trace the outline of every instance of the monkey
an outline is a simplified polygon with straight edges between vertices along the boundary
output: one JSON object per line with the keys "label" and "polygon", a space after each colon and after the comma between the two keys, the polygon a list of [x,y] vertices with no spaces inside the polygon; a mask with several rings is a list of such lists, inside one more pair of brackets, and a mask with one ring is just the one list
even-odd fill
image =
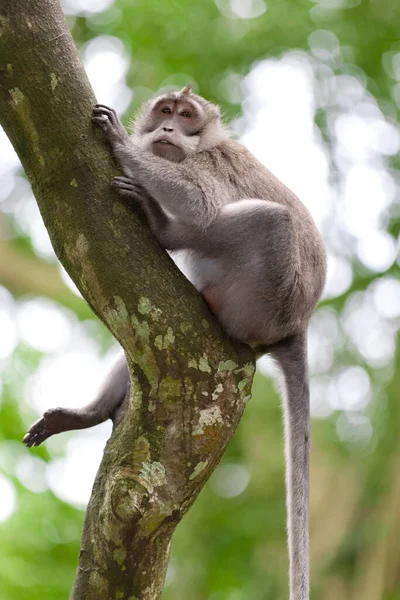
{"label": "monkey", "polygon": [[[177,262],[181,269],[202,296],[229,336],[253,347],[258,356],[268,352],[279,363],[284,376],[284,413],[287,502],[287,527],[290,571],[290,600],[309,600],[309,537],[308,528],[310,420],[309,409],[309,381],[307,361],[307,333],[308,323],[322,293],[326,276],[326,255],[322,239],[310,214],[302,202],[240,143],[232,139],[222,120],[218,106],[193,92],[190,85],[181,90],[157,95],[145,103],[134,120],[132,134],[128,134],[113,109],[101,104],[95,105],[92,118],[93,124],[101,129],[122,172],[112,182],[120,194],[141,207],[152,233]],[[49,409],[29,430],[24,439],[28,447],[38,445],[55,433],[92,426],[111,418],[116,422],[120,408],[127,394],[129,377],[124,355],[109,376],[97,398],[84,409]]]}

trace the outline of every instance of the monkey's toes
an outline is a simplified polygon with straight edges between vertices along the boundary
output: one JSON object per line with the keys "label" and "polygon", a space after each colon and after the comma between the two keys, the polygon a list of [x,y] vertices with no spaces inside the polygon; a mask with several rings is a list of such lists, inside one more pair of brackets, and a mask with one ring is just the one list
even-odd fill
{"label": "monkey's toes", "polygon": [[52,435],[52,432],[45,428],[45,424],[44,417],[42,417],[32,425],[26,434],[23,439],[23,443],[25,443],[27,447],[38,446],[49,437]]}

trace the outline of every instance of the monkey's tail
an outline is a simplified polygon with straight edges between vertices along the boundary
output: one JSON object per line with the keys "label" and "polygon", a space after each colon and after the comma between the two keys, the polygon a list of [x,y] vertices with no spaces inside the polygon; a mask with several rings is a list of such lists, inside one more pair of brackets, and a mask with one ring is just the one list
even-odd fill
{"label": "monkey's tail", "polygon": [[290,600],[309,600],[309,483],[310,421],[309,380],[307,358],[307,344],[306,333],[300,335],[296,335],[272,346],[268,350],[278,362],[283,372],[284,380],[283,398],[286,464],[286,487],[287,521],[290,573]]}

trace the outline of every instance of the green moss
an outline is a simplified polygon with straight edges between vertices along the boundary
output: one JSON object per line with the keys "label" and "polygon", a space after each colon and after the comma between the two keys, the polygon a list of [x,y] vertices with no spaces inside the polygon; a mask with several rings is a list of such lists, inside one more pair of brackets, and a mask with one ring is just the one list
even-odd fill
{"label": "green moss", "polygon": [[251,378],[253,377],[255,370],[255,365],[252,363],[246,363],[246,364],[241,370],[246,377]]}
{"label": "green moss", "polygon": [[145,314],[149,314],[152,308],[152,307],[151,303],[149,299],[145,297],[141,297],[139,300],[138,306],[138,310],[140,314],[145,315]]}
{"label": "green moss", "polygon": [[108,593],[109,589],[108,587],[108,583],[105,577],[101,574],[94,570],[89,574],[90,580],[90,588],[95,588],[97,593],[95,597],[108,597]]}
{"label": "green moss", "polygon": [[218,366],[218,371],[221,372],[228,371],[232,371],[238,367],[238,366],[235,362],[231,360],[226,360],[228,361],[221,361]]}
{"label": "green moss", "polygon": [[147,344],[149,341],[150,333],[150,329],[149,325],[147,321],[144,321],[140,322],[136,317],[137,316],[133,316],[131,320],[134,326],[137,334],[141,339],[142,337]]}
{"label": "green moss", "polygon": [[9,19],[1,15],[0,16],[0,37],[4,35],[10,28],[10,26]]}
{"label": "green moss", "polygon": [[208,464],[208,461],[203,461],[198,463],[193,471],[189,477],[189,480],[192,480],[196,478],[199,474],[203,472],[206,468]]}
{"label": "green moss", "polygon": [[180,325],[180,329],[183,334],[187,334],[188,333],[193,329],[192,324],[186,322],[182,322]]}
{"label": "green moss", "polygon": [[50,78],[50,82],[52,91],[54,91],[57,86],[59,81],[55,73],[51,73]]}
{"label": "green moss", "polygon": [[158,395],[160,400],[168,402],[172,400],[173,401],[181,395],[181,389],[182,385],[181,380],[177,379],[167,376],[162,379],[159,385]]}
{"label": "green moss", "polygon": [[[23,93],[19,88],[16,87],[9,90],[10,95],[12,100],[11,105],[18,114],[19,119],[22,121],[27,139],[26,142],[31,144],[35,155],[41,166],[45,166],[45,161],[40,151],[39,142],[39,136],[31,116],[30,104],[28,98],[25,97]],[[0,22],[0,30],[1,28],[1,20]]]}
{"label": "green moss", "polygon": [[154,343],[155,345],[158,350],[162,350],[163,348],[163,339],[161,335],[157,335],[154,341]]}
{"label": "green moss", "polygon": [[[105,309],[105,314],[108,322],[113,330],[122,332],[126,330],[129,325],[129,314],[122,298],[118,296],[113,296],[112,301]],[[88,270],[91,274],[91,279],[96,278],[96,282],[98,280],[91,265]]]}
{"label": "green moss", "polygon": [[134,443],[132,453],[133,467],[134,471],[136,466],[140,469],[141,463],[150,460],[150,444],[146,437],[140,436]]}
{"label": "green moss", "polygon": [[208,362],[208,358],[205,353],[203,355],[199,360],[199,369],[200,371],[209,373],[211,372],[211,368]]}
{"label": "green moss", "polygon": [[10,94],[15,106],[19,106],[23,104],[24,98],[24,96],[20,89],[16,87],[16,88],[11,89],[9,90]]}
{"label": "green moss", "polygon": [[165,336],[159,335],[157,335],[154,341],[154,344],[158,350],[165,350],[167,349],[174,344],[175,340],[175,336],[171,327],[168,327],[167,332]]}
{"label": "green moss", "polygon": [[76,188],[78,187],[78,186],[77,182],[75,178],[73,178],[70,183],[70,185]]}
{"label": "green moss", "polygon": [[130,397],[130,402],[133,410],[135,410],[139,409],[142,404],[142,391],[138,381],[137,378],[131,378]]}
{"label": "green moss", "polygon": [[154,354],[150,345],[150,326],[146,320],[140,321],[134,314],[130,319],[136,335],[136,339],[133,348],[132,354],[136,363],[140,366],[148,381],[151,387],[151,395],[154,395],[157,391],[159,379],[159,369]]}
{"label": "green moss", "polygon": [[122,567],[124,563],[126,556],[126,551],[124,548],[120,547],[121,548],[116,548],[113,553],[114,560],[116,560],[116,561],[120,567]]}
{"label": "green moss", "polygon": [[163,345],[164,349],[167,349],[168,347],[173,345],[175,341],[175,336],[171,327],[168,327],[167,332],[167,333],[164,337],[164,343]]}
{"label": "green moss", "polygon": [[166,475],[164,466],[158,462],[142,462],[142,468],[139,474],[139,480],[151,495],[153,492],[155,487],[158,487],[164,484],[166,479]]}
{"label": "green moss", "polygon": [[84,235],[85,234],[79,233],[77,237],[76,244],[76,250],[78,254],[79,252],[79,257],[86,260],[89,247],[89,245],[88,241]]}
{"label": "green moss", "polygon": [[139,523],[140,529],[140,534],[145,537],[147,537],[152,533],[157,530],[166,518],[166,517],[170,517],[173,512],[173,508],[168,502],[162,501],[159,497],[155,506],[149,511],[147,511]]}
{"label": "green moss", "polygon": [[157,321],[162,313],[161,309],[160,309],[154,305],[152,305],[150,300],[146,297],[140,297],[138,304],[138,312],[143,315],[150,315],[153,321]]}

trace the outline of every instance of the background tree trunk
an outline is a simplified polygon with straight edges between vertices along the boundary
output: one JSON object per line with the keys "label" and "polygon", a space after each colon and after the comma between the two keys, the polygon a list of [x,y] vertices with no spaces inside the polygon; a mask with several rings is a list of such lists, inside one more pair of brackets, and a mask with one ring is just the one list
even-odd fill
{"label": "background tree trunk", "polygon": [[110,183],[116,171],[99,133],[93,131],[90,118],[95,99],[58,2],[54,0],[3,0],[0,9],[0,120],[19,156],[29,178],[57,255],[92,308],[110,329],[126,351],[131,372],[131,394],[122,419],[108,443],[87,510],[77,575],[72,595],[73,600],[155,599],[160,597],[165,575],[171,538],[174,529],[193,502],[221,456],[237,425],[249,396],[254,366],[252,353],[247,347],[232,345],[210,314],[203,301],[160,248],[141,219],[111,190]]}

